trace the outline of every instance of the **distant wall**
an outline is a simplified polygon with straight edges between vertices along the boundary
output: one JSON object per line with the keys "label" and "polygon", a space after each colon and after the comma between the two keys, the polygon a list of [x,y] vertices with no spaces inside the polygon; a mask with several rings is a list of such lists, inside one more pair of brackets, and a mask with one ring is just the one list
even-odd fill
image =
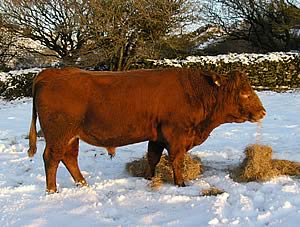
{"label": "distant wall", "polygon": [[[285,90],[297,88],[300,88],[300,53],[271,53],[266,55],[258,54],[231,54],[227,55],[190,57],[180,60],[176,59],[154,60],[143,60],[132,66],[132,69],[141,68],[158,68],[181,67],[196,67],[205,70],[209,70],[216,71],[220,73],[225,73],[231,70],[243,70],[248,73],[250,81],[253,87],[259,90]],[[0,73],[0,97],[10,100],[22,97],[30,97],[31,93],[32,81],[35,75],[43,69],[38,68],[17,71],[13,71],[6,73]]]}
{"label": "distant wall", "polygon": [[189,57],[186,59],[181,60],[175,59],[155,60],[146,60],[136,65],[136,68],[155,68],[178,67],[196,67],[205,70],[212,70],[221,73],[225,73],[231,70],[242,70],[248,73],[250,82],[254,88],[265,90],[276,90],[300,88],[300,54],[294,53],[272,53],[268,54],[235,54],[212,56]]}

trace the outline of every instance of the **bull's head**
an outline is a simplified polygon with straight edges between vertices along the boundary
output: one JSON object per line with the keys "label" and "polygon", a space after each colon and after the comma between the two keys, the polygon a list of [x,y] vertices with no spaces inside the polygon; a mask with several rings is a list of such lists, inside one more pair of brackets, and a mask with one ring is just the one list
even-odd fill
{"label": "bull's head", "polygon": [[226,122],[235,122],[239,123],[247,121],[253,122],[257,122],[263,118],[267,114],[259,98],[254,91],[251,86],[247,78],[247,74],[242,72],[235,71],[225,75],[216,75],[213,79],[216,85],[220,87],[224,96],[226,97],[224,101],[225,115]]}

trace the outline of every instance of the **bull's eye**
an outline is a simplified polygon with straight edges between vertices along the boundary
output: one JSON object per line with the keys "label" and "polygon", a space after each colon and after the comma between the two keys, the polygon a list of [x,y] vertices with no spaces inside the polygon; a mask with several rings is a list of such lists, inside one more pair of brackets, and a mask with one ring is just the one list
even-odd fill
{"label": "bull's eye", "polygon": [[241,98],[245,99],[249,99],[251,95],[252,94],[242,93],[240,94]]}

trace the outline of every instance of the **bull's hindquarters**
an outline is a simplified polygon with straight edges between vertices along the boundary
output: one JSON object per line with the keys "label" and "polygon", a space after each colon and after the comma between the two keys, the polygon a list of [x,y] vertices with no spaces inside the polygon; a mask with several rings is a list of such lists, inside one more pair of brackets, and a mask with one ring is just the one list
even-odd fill
{"label": "bull's hindquarters", "polygon": [[73,140],[68,145],[64,146],[56,146],[46,145],[46,147],[43,155],[46,177],[46,183],[47,193],[53,193],[57,192],[56,179],[57,169],[60,162],[62,161],[75,181],[75,184],[79,186],[86,186],[87,183],[80,171],[78,163],[79,139],[77,138]]}

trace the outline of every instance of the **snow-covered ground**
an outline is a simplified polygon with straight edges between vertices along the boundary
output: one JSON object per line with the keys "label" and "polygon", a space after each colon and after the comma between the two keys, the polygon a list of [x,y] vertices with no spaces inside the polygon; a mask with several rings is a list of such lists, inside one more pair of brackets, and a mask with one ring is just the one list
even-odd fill
{"label": "snow-covered ground", "polygon": [[[246,145],[253,143],[259,138],[261,143],[273,146],[274,158],[279,158],[300,161],[300,91],[295,91],[287,93],[260,92],[259,95],[267,110],[268,114],[263,123],[262,128],[250,123],[224,125],[214,130],[208,140],[200,146],[194,148],[190,153],[200,157],[206,166],[212,167],[196,180],[189,182],[187,187],[179,188],[169,184],[164,185],[156,191],[150,190],[147,179],[130,177],[125,170],[125,163],[140,158],[145,154],[146,142],[118,148],[116,157],[112,161],[103,149],[81,143],[79,160],[82,171],[89,183],[89,187],[79,188],[75,187],[69,174],[63,165],[59,167],[57,179],[60,193],[45,196],[45,179],[42,158],[44,144],[43,140],[38,140],[38,152],[32,160],[27,157],[28,140],[25,138],[29,127],[31,115],[31,99],[25,99],[8,103],[0,100],[0,226],[28,226],[32,227],[45,226],[81,226],[239,226],[299,226],[300,220],[300,179],[283,176],[264,183],[236,183],[229,176],[227,170],[229,166],[239,163],[243,158],[243,151]],[[201,196],[201,191],[212,186],[222,189],[226,192],[217,196]]]}

